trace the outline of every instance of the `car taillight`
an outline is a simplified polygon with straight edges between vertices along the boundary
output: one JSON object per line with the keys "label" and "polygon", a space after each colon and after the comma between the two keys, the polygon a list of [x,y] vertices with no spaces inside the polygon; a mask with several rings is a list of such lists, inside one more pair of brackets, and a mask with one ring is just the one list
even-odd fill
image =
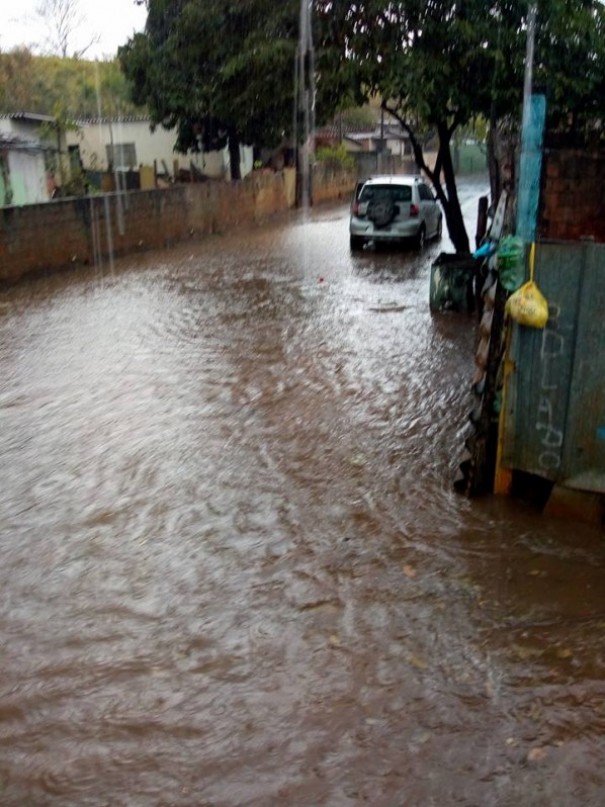
{"label": "car taillight", "polygon": [[359,212],[359,204],[358,200],[353,201],[352,209],[352,213],[353,215],[357,216]]}
{"label": "car taillight", "polygon": [[412,203],[410,206],[410,211],[409,213],[410,217],[417,217],[419,214],[419,208],[416,204]]}

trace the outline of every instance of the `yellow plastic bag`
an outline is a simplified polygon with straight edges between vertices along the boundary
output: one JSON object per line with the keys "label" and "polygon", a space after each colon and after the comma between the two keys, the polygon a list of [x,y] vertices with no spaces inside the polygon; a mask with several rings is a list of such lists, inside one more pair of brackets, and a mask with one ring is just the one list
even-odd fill
{"label": "yellow plastic bag", "polygon": [[540,329],[544,328],[548,320],[548,303],[533,279],[534,269],[534,247],[532,243],[530,251],[530,280],[525,283],[509,297],[505,309],[507,314],[514,320],[522,325]]}

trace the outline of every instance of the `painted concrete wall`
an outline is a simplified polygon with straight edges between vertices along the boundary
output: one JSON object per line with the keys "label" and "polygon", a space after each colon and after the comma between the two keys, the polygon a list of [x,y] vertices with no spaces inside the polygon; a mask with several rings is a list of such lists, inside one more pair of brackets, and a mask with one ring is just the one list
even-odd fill
{"label": "painted concrete wall", "polygon": [[10,204],[14,206],[33,204],[48,201],[49,197],[44,156],[41,152],[15,149],[5,149],[0,156],[0,207],[4,205],[8,199]]}
{"label": "painted concrete wall", "polygon": [[[6,116],[0,116],[0,133],[12,135],[35,144],[39,147],[43,156],[43,163],[44,169],[53,171],[60,186],[71,177],[67,157],[67,150],[65,133],[58,134],[56,130],[48,127],[52,120],[40,120],[13,118]],[[15,180],[19,185],[18,197],[27,199],[22,204],[48,199],[48,193],[39,200],[37,190],[34,194],[31,188],[32,180],[29,175],[22,180]]]}
{"label": "painted concrete wall", "polygon": [[[228,149],[200,154],[181,155],[175,152],[174,147],[176,137],[174,129],[169,131],[160,126],[152,132],[148,120],[127,121],[105,121],[101,122],[80,122],[78,131],[67,132],[67,145],[79,146],[81,158],[85,169],[108,171],[107,146],[123,144],[135,144],[135,161],[133,165],[116,166],[122,169],[138,168],[141,164],[153,166],[157,161],[158,172],[163,173],[162,160],[172,175],[175,161],[179,169],[189,169],[191,162],[207,177],[222,179],[230,179],[229,159]],[[240,153],[242,176],[249,174],[253,166],[252,147],[241,146]]]}
{"label": "painted concrete wall", "polygon": [[44,157],[41,152],[16,151],[8,151],[8,163],[11,189],[13,193],[12,205],[25,205],[39,203],[48,201],[49,197],[48,193]]}

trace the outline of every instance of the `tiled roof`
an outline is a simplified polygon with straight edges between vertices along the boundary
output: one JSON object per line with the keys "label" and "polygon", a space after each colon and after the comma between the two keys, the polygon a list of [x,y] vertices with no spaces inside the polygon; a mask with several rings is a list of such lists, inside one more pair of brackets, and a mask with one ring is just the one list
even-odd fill
{"label": "tiled roof", "polygon": [[[355,141],[381,138],[381,130],[380,126],[366,129],[360,129],[346,124],[341,127],[337,124],[331,124],[317,130],[316,136],[334,139],[340,138],[341,136]],[[382,137],[389,139],[407,139],[407,135],[399,125],[385,124],[382,130]]]}

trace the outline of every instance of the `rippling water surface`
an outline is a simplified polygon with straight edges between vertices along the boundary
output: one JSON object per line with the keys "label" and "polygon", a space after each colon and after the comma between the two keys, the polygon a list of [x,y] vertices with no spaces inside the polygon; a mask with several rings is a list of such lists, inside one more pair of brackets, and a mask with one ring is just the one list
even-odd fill
{"label": "rippling water surface", "polygon": [[5,807],[187,807],[249,805],[499,805],[600,805],[605,803],[605,607],[603,534],[588,527],[552,522],[510,500],[469,501],[454,493],[451,485],[465,438],[475,334],[473,321],[460,315],[431,316],[428,310],[429,265],[438,251],[349,254],[345,206],[261,229],[117,262],[114,274],[106,267],[31,281],[4,291],[0,308],[0,553],[0,803]]}

